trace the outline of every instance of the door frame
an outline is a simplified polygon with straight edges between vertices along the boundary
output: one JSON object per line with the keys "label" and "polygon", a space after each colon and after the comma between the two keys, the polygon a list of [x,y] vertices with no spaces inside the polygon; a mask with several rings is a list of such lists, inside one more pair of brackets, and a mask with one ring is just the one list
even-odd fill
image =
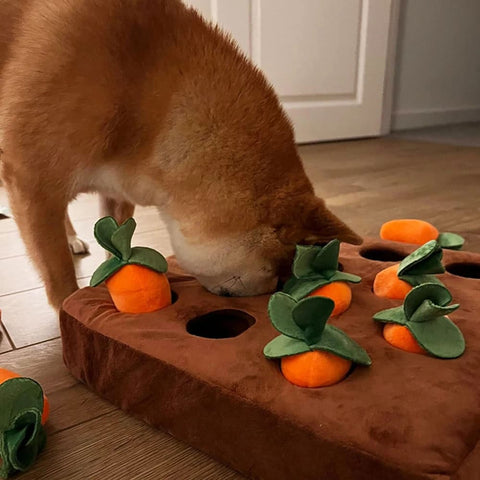
{"label": "door frame", "polygon": [[387,135],[392,132],[394,89],[395,81],[397,52],[398,42],[401,0],[392,0],[391,7],[389,33],[387,49],[387,60],[384,83],[384,92],[381,127],[381,135]]}

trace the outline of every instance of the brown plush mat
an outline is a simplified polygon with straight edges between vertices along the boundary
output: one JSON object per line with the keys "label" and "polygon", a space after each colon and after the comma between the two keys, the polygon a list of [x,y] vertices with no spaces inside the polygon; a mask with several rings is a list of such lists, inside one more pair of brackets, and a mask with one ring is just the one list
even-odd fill
{"label": "brown plush mat", "polygon": [[[457,360],[442,360],[403,352],[388,345],[381,336],[381,327],[371,319],[375,312],[401,303],[375,297],[371,291],[374,276],[380,270],[410,253],[415,248],[390,242],[372,241],[360,247],[343,246],[340,260],[345,270],[363,276],[362,284],[353,286],[353,305],[343,316],[332,321],[365,348],[373,359],[372,368],[357,367],[341,384],[320,389],[303,389],[292,385],[283,378],[276,363],[265,359],[262,353],[264,345],[277,335],[266,315],[268,296],[249,298],[224,298],[209,294],[193,279],[181,273],[172,262],[169,277],[178,299],[172,306],[152,314],[130,315],[117,313],[105,288],[84,288],[66,300],[60,317],[65,363],[74,376],[100,395],[127,412],[205,452],[249,477],[270,480],[370,480],[430,479],[474,480],[480,477],[480,254],[444,251],[445,264],[451,272],[440,277],[462,307],[449,317],[463,330],[467,345],[466,353]],[[238,335],[230,338],[205,338],[197,335],[216,336]]]}

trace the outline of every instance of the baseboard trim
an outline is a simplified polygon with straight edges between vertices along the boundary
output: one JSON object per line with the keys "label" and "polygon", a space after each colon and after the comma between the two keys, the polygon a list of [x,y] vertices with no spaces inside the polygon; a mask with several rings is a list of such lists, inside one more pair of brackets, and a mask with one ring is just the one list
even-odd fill
{"label": "baseboard trim", "polygon": [[450,124],[469,122],[480,121],[480,105],[478,106],[453,109],[410,110],[393,112],[392,119],[392,130],[404,130],[408,129]]}

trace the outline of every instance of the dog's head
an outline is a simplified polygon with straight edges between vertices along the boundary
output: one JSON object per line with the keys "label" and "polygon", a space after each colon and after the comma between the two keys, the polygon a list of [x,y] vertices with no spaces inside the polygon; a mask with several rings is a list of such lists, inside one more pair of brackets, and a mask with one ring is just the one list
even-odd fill
{"label": "dog's head", "polygon": [[308,194],[296,204],[290,204],[282,211],[277,202],[277,210],[264,217],[261,222],[252,228],[243,229],[241,219],[232,218],[232,227],[238,221],[237,227],[223,232],[221,227],[207,236],[199,233],[199,223],[193,222],[190,228],[182,229],[176,221],[170,222],[171,239],[180,265],[196,277],[203,286],[213,293],[225,296],[246,296],[263,294],[273,292],[281,282],[287,279],[291,273],[291,265],[297,244],[323,244],[335,238],[347,243],[360,244],[363,240],[331,212],[327,208],[322,200]]}
{"label": "dog's head", "polygon": [[[194,74],[183,76],[181,93],[174,96],[157,151],[166,160],[160,172],[163,188],[170,194],[163,210],[176,256],[181,266],[196,277],[207,289],[216,294],[236,296],[258,295],[274,291],[280,278],[289,274],[296,244],[323,244],[335,238],[345,242],[360,244],[361,238],[327,209],[324,202],[315,196],[313,188],[307,177],[296,148],[293,128],[274,91],[261,73],[227,40],[218,37],[211,50],[203,45],[202,56],[208,55],[208,59],[192,68]],[[214,75],[206,76],[203,65],[209,65]]]}

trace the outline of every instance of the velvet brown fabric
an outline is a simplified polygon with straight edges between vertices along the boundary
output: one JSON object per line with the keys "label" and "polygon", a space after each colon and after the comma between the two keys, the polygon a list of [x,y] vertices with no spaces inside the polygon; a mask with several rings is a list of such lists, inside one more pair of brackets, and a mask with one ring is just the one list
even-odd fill
{"label": "velvet brown fabric", "polygon": [[[359,252],[371,257],[405,256],[417,247],[386,241],[371,241],[360,247],[342,246],[340,261],[345,271],[361,275],[363,282],[352,286],[353,300],[350,309],[332,322],[364,347],[373,359],[371,368],[357,367],[341,384],[319,389],[305,389],[294,386],[284,379],[276,362],[264,359],[262,347],[278,334],[270,324],[266,312],[269,296],[250,298],[224,298],[209,294],[193,279],[180,273],[171,261],[169,277],[178,299],[173,305],[158,312],[138,315],[123,314],[116,311],[106,289],[102,287],[81,289],[66,300],[60,315],[65,362],[73,375],[93,390],[125,411],[203,451],[251,478],[271,480],[370,480],[374,478],[384,480],[474,480],[480,477],[480,381],[480,279],[465,278],[447,273],[439,276],[462,307],[449,316],[463,331],[467,346],[465,354],[456,360],[441,360],[398,350],[386,343],[381,334],[381,326],[372,320],[373,313],[402,303],[377,297],[371,291],[375,273],[393,263],[363,258]],[[236,337],[219,339],[204,338],[188,334],[187,325],[190,319],[221,309],[239,310],[255,317],[256,323]],[[445,251],[445,264],[471,264],[464,272],[473,275],[480,270],[480,255],[463,252]]]}

